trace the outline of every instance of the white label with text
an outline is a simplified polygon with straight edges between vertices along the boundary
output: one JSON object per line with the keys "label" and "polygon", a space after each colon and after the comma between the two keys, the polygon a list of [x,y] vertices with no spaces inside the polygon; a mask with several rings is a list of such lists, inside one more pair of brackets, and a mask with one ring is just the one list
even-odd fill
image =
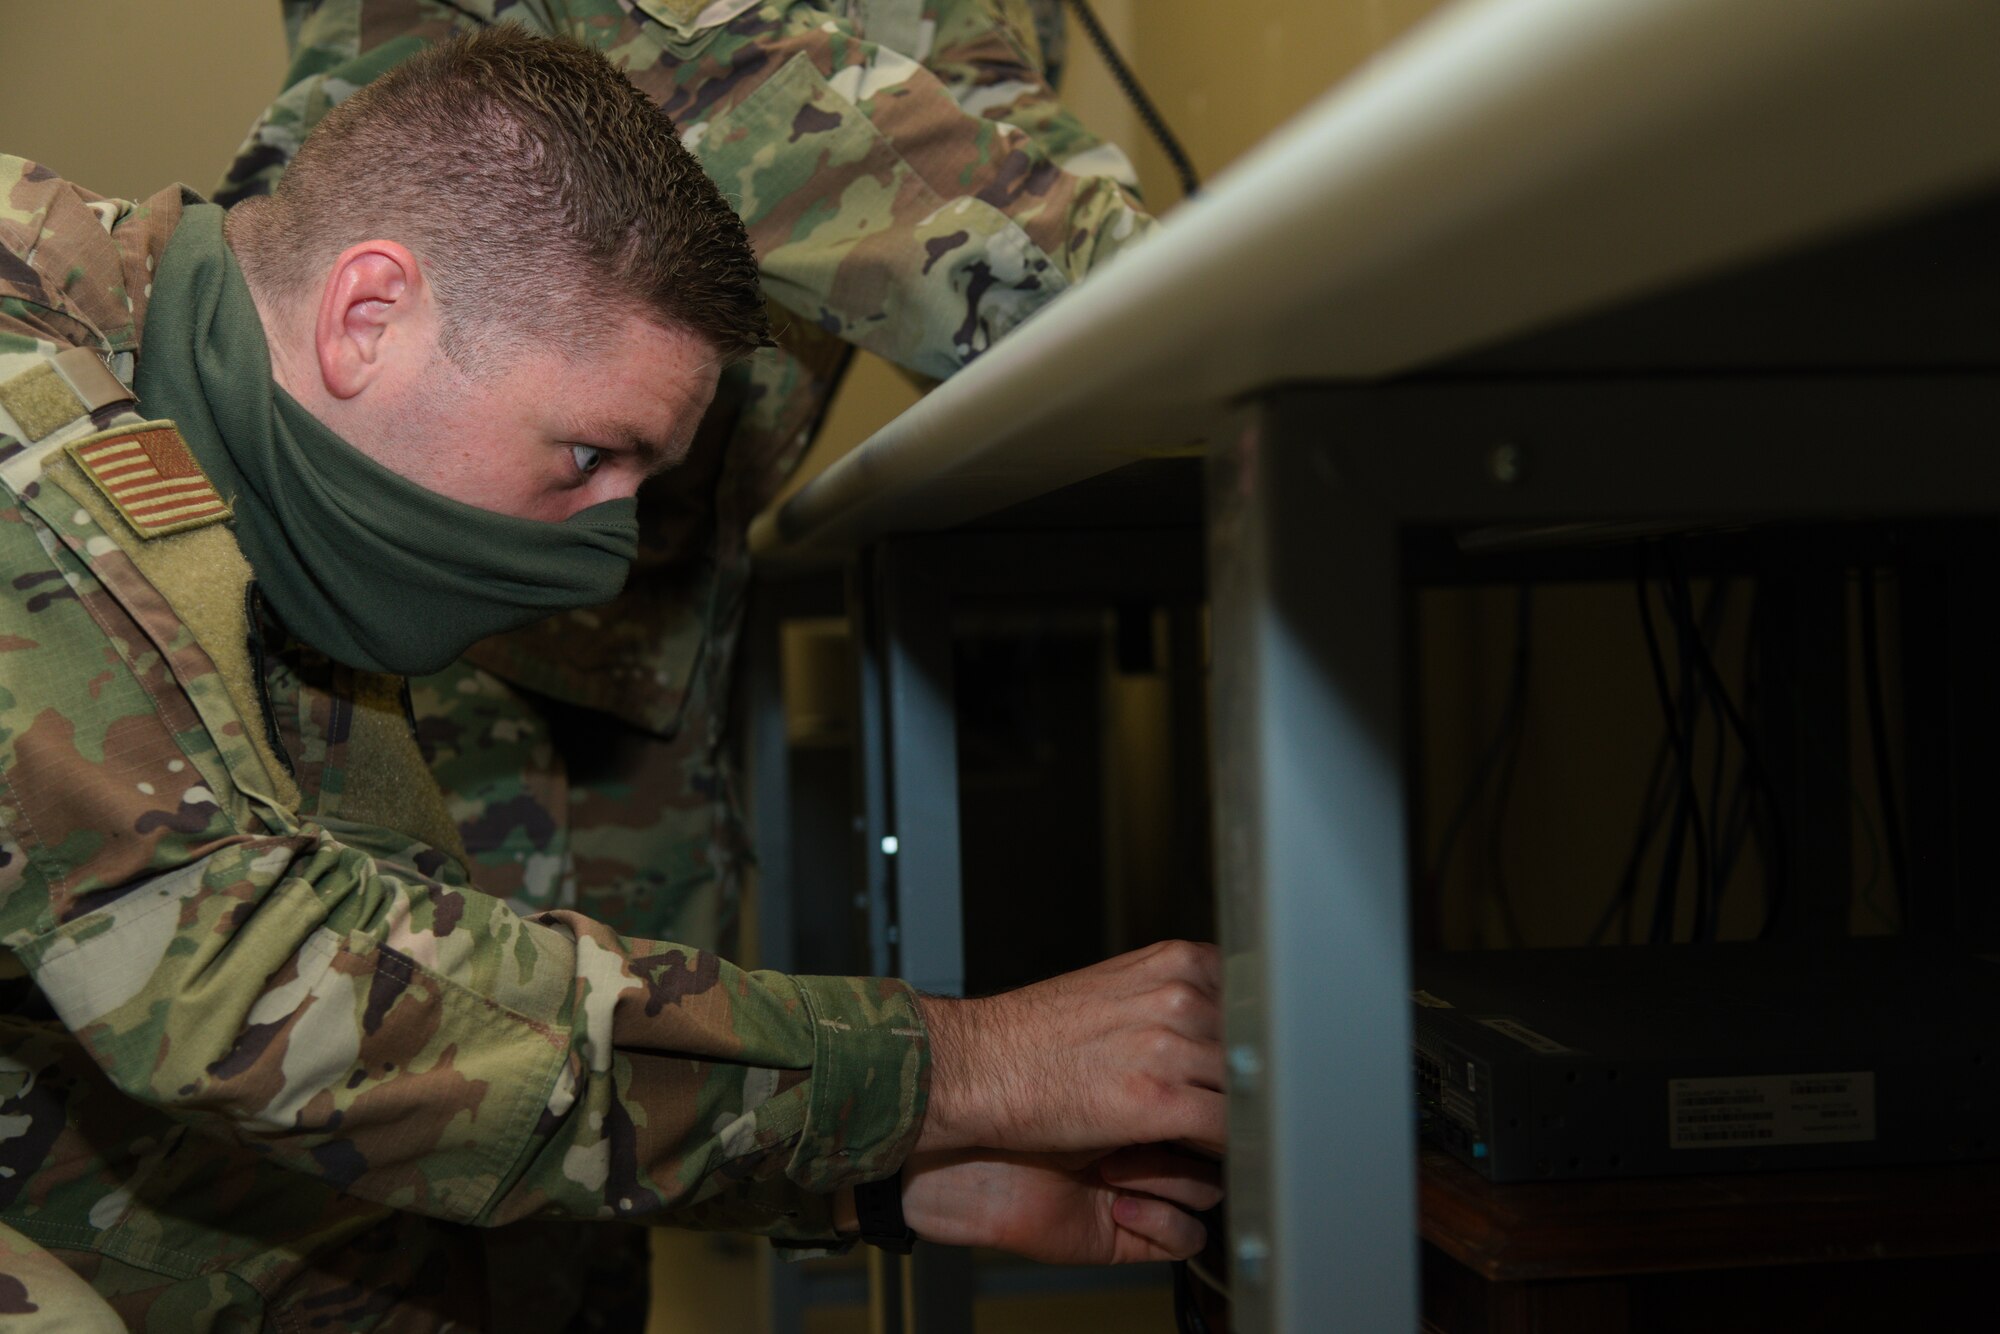
{"label": "white label with text", "polygon": [[1672,1149],[1752,1147],[1867,1141],[1876,1139],[1874,1073],[1854,1072],[1742,1077],[1678,1079],[1668,1081],[1669,1143]]}

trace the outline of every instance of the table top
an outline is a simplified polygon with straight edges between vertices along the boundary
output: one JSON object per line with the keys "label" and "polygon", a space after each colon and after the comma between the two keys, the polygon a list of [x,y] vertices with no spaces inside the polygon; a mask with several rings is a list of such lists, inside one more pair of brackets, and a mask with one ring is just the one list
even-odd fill
{"label": "table top", "polygon": [[1973,190],[2000,177],[2000,6],[1986,0],[1461,0],[1413,31],[1176,211],[1153,238],[1123,254],[754,523],[751,548],[766,564],[826,561],[888,534],[949,528],[1142,458],[1193,454],[1209,445],[1244,395],[1291,380],[1365,382],[1389,377]]}
{"label": "table top", "polygon": [[1419,1215],[1423,1239],[1484,1278],[1499,1280],[1593,1277],[1848,1260],[2000,1253],[2000,1213],[1991,1206],[2000,1185],[2000,1162],[1494,1185],[1440,1150],[1420,1154]]}

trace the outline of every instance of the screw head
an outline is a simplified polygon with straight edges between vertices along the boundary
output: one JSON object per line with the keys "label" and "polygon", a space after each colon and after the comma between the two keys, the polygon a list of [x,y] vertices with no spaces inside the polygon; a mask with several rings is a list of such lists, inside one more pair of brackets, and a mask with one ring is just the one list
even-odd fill
{"label": "screw head", "polygon": [[1504,486],[1513,486],[1521,480],[1525,463],[1524,453],[1520,445],[1510,442],[1503,442],[1492,449],[1488,457],[1488,472],[1493,481]]}
{"label": "screw head", "polygon": [[1250,1283],[1262,1283],[1266,1276],[1270,1254],[1270,1245],[1261,1235],[1247,1232],[1237,1239],[1234,1252],[1235,1277]]}
{"label": "screw head", "polygon": [[1256,1048],[1246,1043],[1240,1043],[1231,1047],[1228,1054],[1228,1066],[1235,1085],[1239,1091],[1248,1091],[1256,1086],[1262,1074],[1262,1058]]}

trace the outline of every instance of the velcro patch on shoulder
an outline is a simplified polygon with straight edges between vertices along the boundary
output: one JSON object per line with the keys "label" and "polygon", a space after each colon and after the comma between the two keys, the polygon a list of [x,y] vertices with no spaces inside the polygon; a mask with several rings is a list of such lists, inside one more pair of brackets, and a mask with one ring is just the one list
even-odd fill
{"label": "velcro patch on shoulder", "polygon": [[88,407],[50,363],[43,362],[0,383],[0,405],[20,427],[27,443],[36,442],[85,414]]}
{"label": "velcro patch on shoulder", "polygon": [[64,447],[79,467],[140,537],[147,540],[229,519],[233,512],[206,476],[172,421],[156,421],[99,432]]}

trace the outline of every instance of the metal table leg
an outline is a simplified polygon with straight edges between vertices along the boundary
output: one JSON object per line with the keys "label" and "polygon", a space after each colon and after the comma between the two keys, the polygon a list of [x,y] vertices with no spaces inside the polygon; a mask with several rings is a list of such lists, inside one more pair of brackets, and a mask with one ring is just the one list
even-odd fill
{"label": "metal table leg", "polygon": [[[874,552],[851,585],[858,596],[853,612],[863,629],[860,673],[864,814],[860,825],[877,965],[931,994],[963,995],[965,974],[961,900],[956,731],[953,693],[949,598],[913,552],[890,543]],[[969,1250],[923,1246],[899,1265],[870,1256],[871,1322],[878,1334],[971,1334],[974,1274]]]}
{"label": "metal table leg", "polygon": [[1252,407],[1231,439],[1212,456],[1208,483],[1214,638],[1216,821],[1231,1081],[1230,1174],[1234,1307],[1239,1329],[1289,1333],[1415,1331],[1418,1319],[1404,830],[1398,700],[1398,566],[1395,526],[1338,476],[1310,431],[1279,430],[1279,416]]}

